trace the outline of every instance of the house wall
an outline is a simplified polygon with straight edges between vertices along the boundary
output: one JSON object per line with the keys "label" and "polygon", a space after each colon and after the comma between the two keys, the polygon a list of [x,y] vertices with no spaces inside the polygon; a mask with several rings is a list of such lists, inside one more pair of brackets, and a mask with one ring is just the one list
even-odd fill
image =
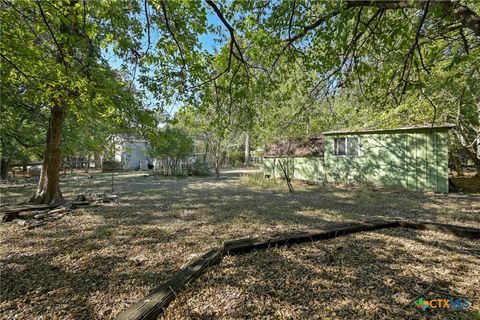
{"label": "house wall", "polygon": [[[280,178],[284,177],[284,173],[283,168],[286,170],[288,175],[294,178],[296,169],[295,164],[295,158],[287,158],[283,157],[281,158],[264,158],[262,163],[263,165],[263,169],[264,175],[268,175],[272,178]],[[299,167],[299,171],[304,169]]]}
{"label": "house wall", "polygon": [[323,159],[320,157],[298,157],[294,159],[294,173],[293,178],[296,179],[317,182],[319,183],[325,181],[325,169],[323,165]]}
{"label": "house wall", "polygon": [[[414,190],[442,192],[448,192],[448,130],[424,130],[418,131],[358,134],[338,134],[325,136],[325,148],[324,157],[305,157],[289,158],[291,176],[296,179],[312,181],[319,183],[338,183],[342,184],[351,183],[368,183],[381,186],[398,186]],[[360,149],[360,156],[336,156],[333,152],[335,137],[359,137]],[[280,158],[265,158],[263,163],[264,167],[264,174],[274,178],[282,177],[283,173],[278,164]]]}
{"label": "house wall", "polygon": [[[414,190],[418,190],[442,192],[448,192],[448,131],[432,131],[379,133],[364,134],[334,135],[326,136],[325,157],[326,182],[335,183],[369,183],[384,186],[399,186]],[[360,137],[360,156],[336,156],[333,152],[335,137]]]}
{"label": "house wall", "polygon": [[325,173],[322,157],[289,157],[291,158],[282,157],[280,158],[263,158],[263,171],[265,176],[269,176],[272,178],[281,178],[285,176],[281,165],[283,165],[287,171],[288,174],[294,179],[318,182],[323,182]]}
{"label": "house wall", "polygon": [[123,169],[128,170],[136,170],[140,169],[145,170],[147,169],[147,161],[151,162],[146,154],[147,144],[143,141],[132,141],[124,140],[116,147],[115,160],[123,164]]}
{"label": "house wall", "polygon": [[262,164],[263,162],[263,170],[264,176],[268,176],[272,178],[275,178],[274,171],[274,158],[264,158]]}

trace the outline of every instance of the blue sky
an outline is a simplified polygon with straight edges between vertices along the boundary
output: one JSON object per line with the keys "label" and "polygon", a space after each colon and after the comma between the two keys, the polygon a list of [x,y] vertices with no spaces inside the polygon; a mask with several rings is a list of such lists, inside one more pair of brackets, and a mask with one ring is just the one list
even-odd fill
{"label": "blue sky", "polygon": [[[223,45],[216,42],[215,39],[218,38],[218,35],[211,33],[206,34],[199,35],[199,40],[202,45],[202,48],[212,53]],[[117,69],[121,69],[122,67],[123,60],[114,54],[111,47],[105,50],[104,55],[111,67]],[[209,24],[216,26],[224,27],[220,20],[217,16],[213,11],[207,11],[207,20]],[[165,111],[173,116],[181,105],[180,101],[170,106],[166,106]],[[158,37],[158,33],[154,30],[151,30],[151,42],[154,43]],[[154,97],[147,93],[148,97],[146,103],[149,104],[153,104],[156,102]],[[134,81],[135,87],[142,89],[141,85],[138,81],[138,72]],[[145,50],[147,46],[147,38],[145,37],[142,41]],[[131,71],[133,70],[133,65]]]}

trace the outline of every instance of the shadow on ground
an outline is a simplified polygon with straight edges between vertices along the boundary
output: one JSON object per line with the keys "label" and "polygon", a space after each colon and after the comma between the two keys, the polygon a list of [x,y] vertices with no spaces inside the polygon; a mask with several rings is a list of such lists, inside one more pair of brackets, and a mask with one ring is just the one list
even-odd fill
{"label": "shadow on ground", "polygon": [[[2,272],[1,308],[0,315],[4,318],[28,319],[41,316],[52,318],[77,319],[110,318],[148,292],[195,256],[199,255],[229,239],[254,236],[285,230],[325,226],[341,221],[355,221],[379,218],[394,219],[401,218],[453,223],[480,227],[480,197],[475,195],[449,195],[414,193],[396,190],[379,190],[356,188],[323,187],[296,185],[297,193],[289,194],[287,190],[272,190],[244,185],[239,173],[233,171],[226,174],[218,181],[211,178],[169,178],[145,176],[141,173],[123,173],[116,176],[114,182],[114,193],[120,196],[119,204],[107,204],[74,211],[67,217],[34,230],[25,230],[13,224],[2,224],[1,260]],[[66,197],[111,190],[111,178],[110,174],[97,174],[91,179],[79,180],[67,179],[62,182]],[[34,184],[2,186],[2,193],[12,203],[23,201],[26,195],[34,191]],[[444,243],[445,251],[454,248],[455,244]]]}

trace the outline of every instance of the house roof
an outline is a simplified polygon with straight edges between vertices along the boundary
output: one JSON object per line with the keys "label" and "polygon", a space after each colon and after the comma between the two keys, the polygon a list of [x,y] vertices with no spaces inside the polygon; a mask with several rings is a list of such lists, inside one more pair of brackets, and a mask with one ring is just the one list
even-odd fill
{"label": "house roof", "polygon": [[428,131],[432,130],[437,131],[447,131],[456,126],[452,124],[443,124],[445,125],[431,126],[423,126],[403,127],[384,129],[375,129],[353,130],[345,130],[331,131],[325,132],[322,134],[327,135],[350,134],[357,134],[380,133],[387,133],[400,132],[423,131]]}
{"label": "house roof", "polygon": [[266,148],[263,156],[267,158],[270,157],[285,157],[289,156],[294,157],[317,156],[322,156],[324,151],[324,137],[325,136],[321,135],[311,137],[306,140],[298,139],[291,140],[285,139],[281,140],[277,143],[271,145]]}

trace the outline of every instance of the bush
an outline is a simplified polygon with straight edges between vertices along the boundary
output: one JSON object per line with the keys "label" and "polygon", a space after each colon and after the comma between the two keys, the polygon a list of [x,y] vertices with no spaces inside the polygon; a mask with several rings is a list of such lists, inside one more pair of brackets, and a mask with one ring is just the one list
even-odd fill
{"label": "bush", "polygon": [[245,160],[245,155],[243,151],[235,150],[233,150],[229,152],[229,164],[234,167],[241,166],[244,164]]}
{"label": "bush", "polygon": [[200,162],[195,162],[192,166],[192,175],[195,176],[208,176],[210,173],[210,171],[206,163]]}

